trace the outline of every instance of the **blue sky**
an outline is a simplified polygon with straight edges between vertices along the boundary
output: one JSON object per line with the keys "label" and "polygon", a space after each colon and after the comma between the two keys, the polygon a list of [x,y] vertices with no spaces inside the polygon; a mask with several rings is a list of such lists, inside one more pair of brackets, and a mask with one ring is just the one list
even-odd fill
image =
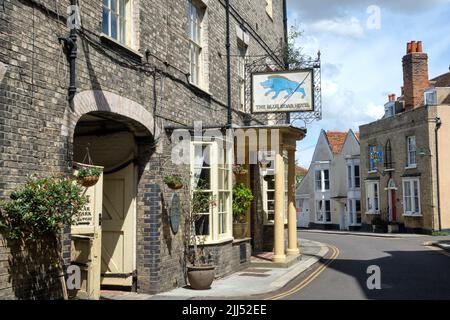
{"label": "blue sky", "polygon": [[[423,41],[423,47],[429,58],[429,70],[430,78],[449,71],[450,61],[450,0],[341,0],[288,0],[288,16],[290,25],[295,24],[304,32],[298,43],[306,54],[315,55],[320,48],[322,60],[322,82],[323,120],[307,125],[308,133],[306,138],[297,145],[297,158],[300,165],[308,168],[321,129],[345,131],[351,128],[357,132],[359,125],[379,119],[383,115],[385,102],[389,93],[399,94],[403,82],[402,73],[402,58],[406,51],[406,43],[412,40]],[[374,21],[373,8],[379,8],[379,27]]]}

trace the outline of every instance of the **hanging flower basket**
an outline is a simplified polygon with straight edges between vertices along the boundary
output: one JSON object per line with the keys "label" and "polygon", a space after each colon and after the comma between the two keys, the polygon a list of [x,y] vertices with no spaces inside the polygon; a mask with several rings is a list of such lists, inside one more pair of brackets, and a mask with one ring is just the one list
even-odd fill
{"label": "hanging flower basket", "polygon": [[79,170],[76,177],[77,177],[77,182],[81,185],[85,187],[90,187],[95,185],[99,180],[99,178],[102,172],[100,168],[96,167],[83,167],[79,169]]}
{"label": "hanging flower basket", "polygon": [[176,176],[165,176],[163,180],[170,189],[177,190],[182,188],[184,184],[180,177]]}

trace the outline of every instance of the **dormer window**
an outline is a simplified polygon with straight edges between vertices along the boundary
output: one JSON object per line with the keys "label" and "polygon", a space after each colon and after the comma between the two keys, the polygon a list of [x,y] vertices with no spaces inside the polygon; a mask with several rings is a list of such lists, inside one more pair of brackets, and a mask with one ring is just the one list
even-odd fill
{"label": "dormer window", "polygon": [[395,114],[395,102],[390,102],[386,104],[385,105],[385,118],[393,117]]}
{"label": "dormer window", "polygon": [[424,92],[424,99],[425,105],[432,106],[438,105],[437,104],[437,93],[436,89],[431,89]]}

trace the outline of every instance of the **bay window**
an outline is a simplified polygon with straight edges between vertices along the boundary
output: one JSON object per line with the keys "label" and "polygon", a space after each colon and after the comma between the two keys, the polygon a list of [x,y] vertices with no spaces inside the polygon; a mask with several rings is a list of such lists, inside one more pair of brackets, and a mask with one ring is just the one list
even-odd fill
{"label": "bay window", "polygon": [[373,181],[371,182],[367,182],[366,187],[366,213],[369,214],[379,214],[379,205],[380,207],[379,198],[379,182],[377,181]]}
{"label": "bay window", "polygon": [[404,215],[421,215],[420,192],[420,183],[419,179],[415,178],[409,178],[407,179],[403,179],[403,207]]}
{"label": "bay window", "polygon": [[232,206],[232,168],[231,149],[225,142],[219,141],[193,141],[191,144],[191,191],[192,195],[191,208],[192,212],[196,215],[194,225],[197,236],[201,236],[206,241],[215,241],[232,237],[232,214],[231,210]]}

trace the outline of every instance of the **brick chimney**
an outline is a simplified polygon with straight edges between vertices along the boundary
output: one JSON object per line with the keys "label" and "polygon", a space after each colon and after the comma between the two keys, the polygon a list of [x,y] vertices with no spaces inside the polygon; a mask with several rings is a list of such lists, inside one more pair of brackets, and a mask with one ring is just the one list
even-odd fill
{"label": "brick chimney", "polygon": [[403,59],[403,77],[404,81],[403,92],[405,104],[405,111],[410,110],[416,107],[423,105],[424,101],[424,92],[430,85],[428,75],[428,57],[426,53],[423,53],[422,41],[412,41],[407,44],[407,52]]}

